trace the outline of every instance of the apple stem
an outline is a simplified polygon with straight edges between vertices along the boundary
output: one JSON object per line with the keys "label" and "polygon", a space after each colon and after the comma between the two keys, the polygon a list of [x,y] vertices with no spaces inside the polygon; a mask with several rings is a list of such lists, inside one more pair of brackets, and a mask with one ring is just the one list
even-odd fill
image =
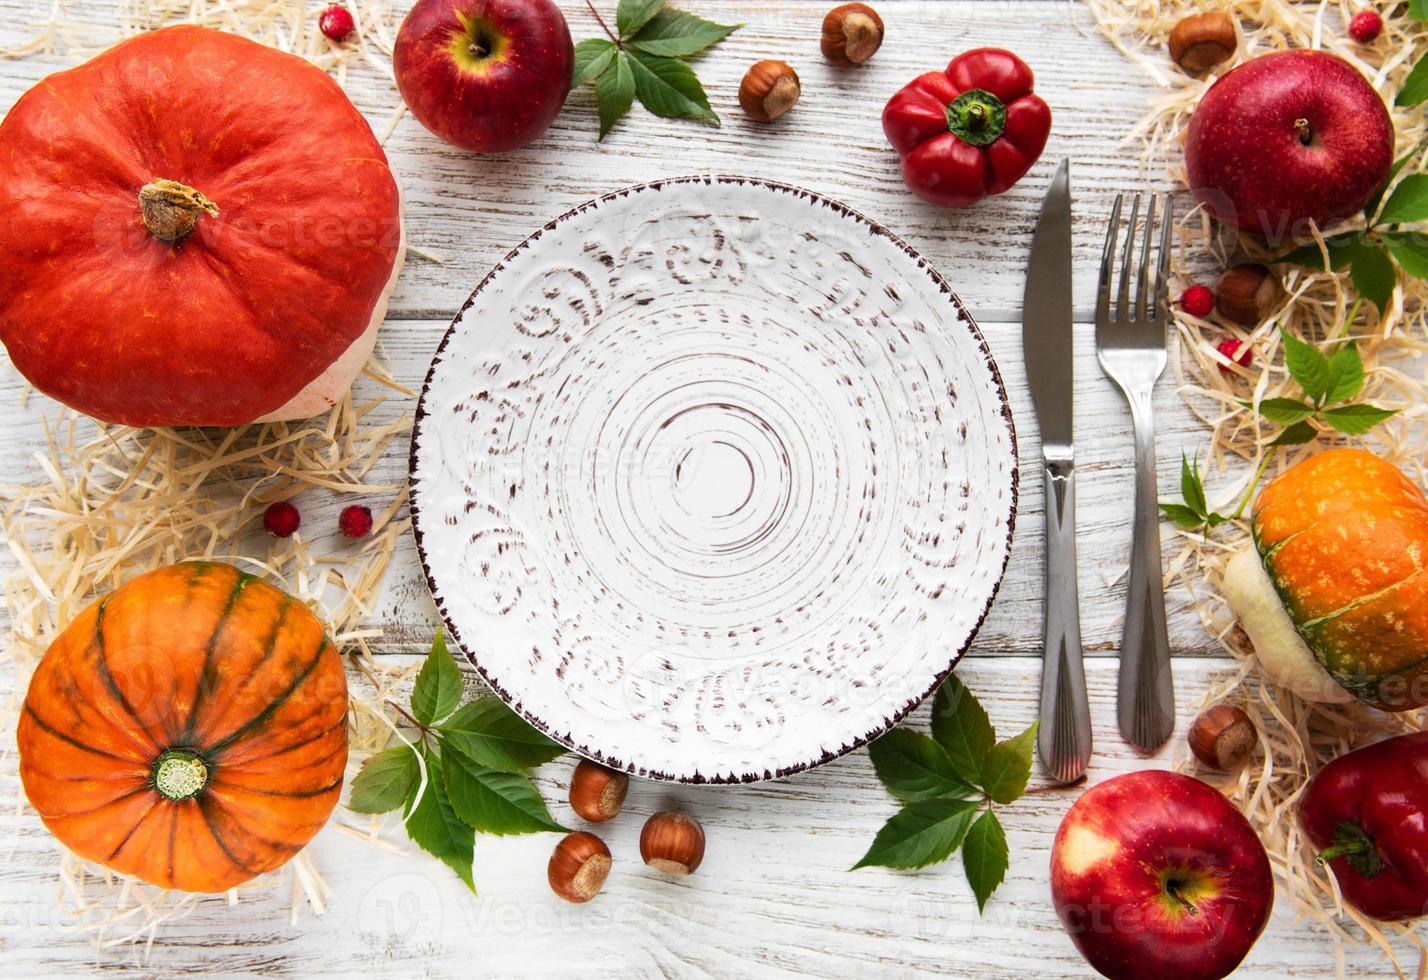
{"label": "apple stem", "polygon": [[1182,883],[1173,879],[1166,882],[1166,890],[1172,897],[1186,907],[1186,908],[1192,916],[1198,916],[1200,912],[1197,906],[1182,893]]}
{"label": "apple stem", "polygon": [[1297,130],[1301,144],[1306,146],[1311,143],[1313,134],[1309,121],[1302,117],[1295,120],[1294,127]]}
{"label": "apple stem", "polygon": [[586,0],[587,5],[601,27],[605,32],[618,47],[619,39],[616,34],[612,31],[591,0]]}

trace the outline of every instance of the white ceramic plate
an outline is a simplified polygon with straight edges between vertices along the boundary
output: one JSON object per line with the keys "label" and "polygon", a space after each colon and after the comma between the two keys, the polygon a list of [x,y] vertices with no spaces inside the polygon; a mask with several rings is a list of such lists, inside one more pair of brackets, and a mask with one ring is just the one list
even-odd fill
{"label": "white ceramic plate", "polygon": [[433,595],[452,636],[493,688],[535,726],[579,753],[643,776],[699,783],[766,779],[825,762],[883,733],[936,688],[971,642],[997,591],[1008,555],[1017,499],[1015,436],[1003,386],[985,341],[946,281],[900,239],[844,206],[803,190],[741,177],[674,179],[617,192],[553,220],[508,255],[474,291],[441,343],[423,389],[412,446],[411,492],[416,537]]}

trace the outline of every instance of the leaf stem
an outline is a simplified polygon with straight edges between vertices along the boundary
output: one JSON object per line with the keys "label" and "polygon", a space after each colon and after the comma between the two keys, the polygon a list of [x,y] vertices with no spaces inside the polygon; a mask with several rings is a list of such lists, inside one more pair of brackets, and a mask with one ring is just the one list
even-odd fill
{"label": "leaf stem", "polygon": [[610,28],[591,0],[586,0],[587,5],[601,27],[618,48],[620,45],[620,39]]}
{"label": "leaf stem", "polygon": [[1254,492],[1275,455],[1275,451],[1271,448],[1262,458],[1255,474],[1237,508],[1231,516],[1231,521],[1240,519],[1253,496]]}
{"label": "leaf stem", "polygon": [[388,705],[394,709],[415,728],[425,735],[430,731],[429,727],[423,724],[416,719],[405,709],[399,704],[389,699],[384,699],[384,703]]}
{"label": "leaf stem", "polygon": [[1355,301],[1347,317],[1331,339],[1333,341],[1338,341],[1356,320],[1364,300],[1363,296],[1359,296]]}

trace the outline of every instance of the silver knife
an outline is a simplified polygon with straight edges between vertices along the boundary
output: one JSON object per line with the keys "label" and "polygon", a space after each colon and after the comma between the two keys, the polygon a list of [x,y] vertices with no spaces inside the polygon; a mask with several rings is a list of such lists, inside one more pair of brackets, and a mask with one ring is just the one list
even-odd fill
{"label": "silver knife", "polygon": [[1061,161],[1043,203],[1032,244],[1023,306],[1023,343],[1028,379],[1041,434],[1045,492],[1046,532],[1046,604],[1045,641],[1038,748],[1042,764],[1053,779],[1071,783],[1085,772],[1091,755],[1092,741],[1080,632],[1075,539],[1075,511],[1073,433],[1073,337],[1071,215],[1068,160]]}

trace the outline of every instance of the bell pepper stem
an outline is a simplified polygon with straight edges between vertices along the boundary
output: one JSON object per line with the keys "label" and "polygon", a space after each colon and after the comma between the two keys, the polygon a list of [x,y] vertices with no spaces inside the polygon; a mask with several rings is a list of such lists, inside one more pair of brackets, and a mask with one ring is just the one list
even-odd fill
{"label": "bell pepper stem", "polygon": [[966,143],[979,147],[987,146],[1001,137],[1006,126],[1006,105],[998,97],[983,89],[971,89],[957,96],[945,109],[947,127],[950,132]]}

